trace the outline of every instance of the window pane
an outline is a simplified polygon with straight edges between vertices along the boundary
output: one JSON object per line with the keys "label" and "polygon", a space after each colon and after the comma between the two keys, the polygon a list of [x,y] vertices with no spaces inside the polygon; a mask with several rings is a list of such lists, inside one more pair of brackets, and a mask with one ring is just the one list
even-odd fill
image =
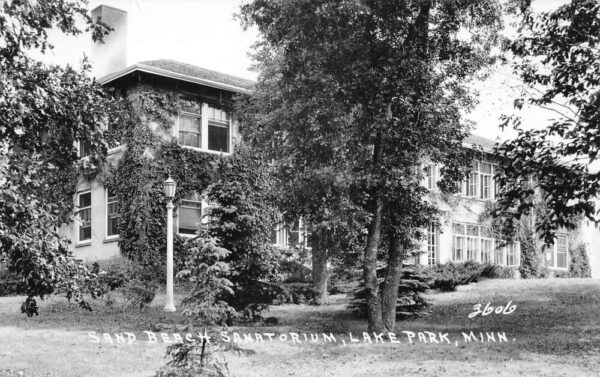
{"label": "window pane", "polygon": [[491,262],[492,246],[492,240],[490,239],[482,239],[481,244],[481,262],[483,263],[487,262]]}
{"label": "window pane", "polygon": [[201,147],[201,117],[196,116],[181,114],[179,117],[179,140],[180,144],[188,146],[197,147]]}
{"label": "window pane", "polygon": [[453,261],[462,261],[464,256],[464,244],[465,238],[461,236],[455,236],[454,238],[453,251]]}
{"label": "window pane", "polygon": [[565,235],[558,235],[557,237],[556,248],[556,267],[559,268],[566,268],[567,266],[567,239]]}
{"label": "window pane", "polygon": [[492,165],[489,163],[480,163],[480,172],[484,174],[491,174],[492,170]]}
{"label": "window pane", "polygon": [[477,238],[468,237],[467,240],[467,257],[466,255],[467,260],[477,260],[477,256],[479,252],[479,239]]}
{"label": "window pane", "polygon": [[113,236],[118,235],[118,199],[114,193],[109,190],[107,194],[107,236]]}
{"label": "window pane", "polygon": [[85,141],[79,141],[79,157],[82,158],[90,155],[91,146],[89,142]]}
{"label": "window pane", "polygon": [[208,134],[209,132],[208,147],[209,150],[224,152],[229,152],[229,126],[225,127],[213,124],[209,124],[209,127]]}
{"label": "window pane", "polygon": [[179,233],[188,234],[196,234],[198,228],[201,221],[201,208],[185,207],[182,205],[179,210]]}
{"label": "window pane", "polygon": [[437,227],[432,224],[429,224],[428,229],[428,264],[433,265],[437,263],[437,256],[438,242]]}
{"label": "window pane", "polygon": [[79,197],[79,205],[77,205],[81,208],[86,207],[90,207],[91,205],[91,192],[87,192],[89,193],[80,194]]}
{"label": "window pane", "polygon": [[475,225],[467,225],[466,227],[466,231],[467,235],[476,236],[480,235],[479,234],[479,226]]}
{"label": "window pane", "polygon": [[504,265],[504,247],[502,247],[495,250],[495,258],[494,263],[500,265]]}
{"label": "window pane", "polygon": [[481,198],[484,199],[490,199],[491,197],[491,176],[487,175],[482,175],[481,180]]}
{"label": "window pane", "polygon": [[464,234],[465,232],[465,226],[461,224],[454,223],[453,226],[453,233],[456,234]]}
{"label": "window pane", "polygon": [[478,173],[475,172],[470,174],[467,185],[467,196],[471,197],[477,195],[477,193]]}

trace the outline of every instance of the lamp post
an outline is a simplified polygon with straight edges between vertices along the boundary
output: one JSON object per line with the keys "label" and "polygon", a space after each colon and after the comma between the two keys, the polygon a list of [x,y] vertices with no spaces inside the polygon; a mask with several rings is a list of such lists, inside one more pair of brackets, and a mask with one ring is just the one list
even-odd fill
{"label": "lamp post", "polygon": [[167,209],[167,276],[166,299],[166,303],[163,311],[173,312],[177,310],[174,305],[173,290],[173,210],[174,206],[172,200],[175,194],[176,186],[176,182],[169,176],[167,180],[164,183],[164,192],[168,202],[166,207]]}

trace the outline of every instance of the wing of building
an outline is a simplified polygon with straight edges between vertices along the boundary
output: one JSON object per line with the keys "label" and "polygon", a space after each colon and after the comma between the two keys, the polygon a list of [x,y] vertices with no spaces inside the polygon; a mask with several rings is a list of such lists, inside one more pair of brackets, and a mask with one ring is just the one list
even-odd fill
{"label": "wing of building", "polygon": [[[253,82],[242,78],[167,59],[137,62],[127,60],[127,12],[107,6],[99,6],[92,11],[93,16],[100,17],[115,29],[106,39],[104,44],[96,44],[92,56],[99,82],[103,85],[116,88],[132,99],[144,87],[172,93],[190,104],[172,120],[172,128],[168,131],[156,129],[165,140],[175,140],[183,146],[201,153],[231,154],[235,140],[239,137],[238,126],[232,119],[230,111],[233,95],[252,91]],[[426,265],[473,260],[518,268],[521,261],[521,246],[519,242],[498,238],[492,230],[490,219],[485,217],[486,210],[495,199],[497,187],[494,181],[496,165],[493,153],[494,140],[472,135],[463,142],[466,148],[479,147],[484,153],[482,158],[473,162],[473,169],[468,179],[462,183],[461,193],[449,198],[436,189],[441,167],[424,164],[426,175],[423,184],[429,188],[431,199],[437,201],[442,213],[440,226],[430,225],[427,230],[427,239],[422,245],[420,253],[406,262]],[[118,254],[118,197],[97,181],[82,181],[74,199],[79,211],[79,220],[62,230],[73,240],[77,255],[86,260],[106,259]],[[575,231],[558,233],[553,246],[545,249],[542,262],[552,271],[568,271],[571,258],[570,252],[578,247],[585,247],[590,257],[593,275],[600,276],[600,258],[590,251],[600,243],[600,234],[594,226],[584,223]],[[200,196],[185,197],[178,209],[175,225],[180,235],[194,234],[207,203]],[[295,244],[307,244],[308,227],[300,220],[289,226],[282,224],[273,233],[272,241],[283,248]],[[118,147],[109,150],[109,160],[118,160],[123,148]],[[80,156],[85,159],[86,145],[79,145]]]}

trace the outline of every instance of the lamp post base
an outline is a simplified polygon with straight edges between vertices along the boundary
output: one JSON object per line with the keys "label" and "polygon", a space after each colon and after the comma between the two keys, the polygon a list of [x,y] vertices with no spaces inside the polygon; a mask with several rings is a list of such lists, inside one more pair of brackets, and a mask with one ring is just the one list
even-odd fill
{"label": "lamp post base", "polygon": [[163,309],[163,311],[168,312],[175,312],[176,310],[175,306],[172,304],[167,304]]}

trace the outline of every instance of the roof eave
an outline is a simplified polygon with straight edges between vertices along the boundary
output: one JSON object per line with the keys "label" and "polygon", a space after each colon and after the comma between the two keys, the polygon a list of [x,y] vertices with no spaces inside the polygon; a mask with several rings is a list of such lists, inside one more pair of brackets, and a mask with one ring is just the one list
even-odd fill
{"label": "roof eave", "polygon": [[236,93],[245,94],[250,92],[250,90],[246,88],[238,86],[222,83],[215,81],[200,78],[178,73],[167,70],[138,63],[135,64],[123,69],[97,79],[97,82],[103,85],[107,84],[117,79],[125,76],[136,71],[144,72],[174,79],[193,83],[220,89],[231,91]]}
{"label": "roof eave", "polygon": [[469,149],[474,149],[477,147],[478,147],[484,152],[490,154],[495,154],[494,152],[494,148],[486,147],[476,143],[472,143],[464,141],[463,140],[462,146]]}

